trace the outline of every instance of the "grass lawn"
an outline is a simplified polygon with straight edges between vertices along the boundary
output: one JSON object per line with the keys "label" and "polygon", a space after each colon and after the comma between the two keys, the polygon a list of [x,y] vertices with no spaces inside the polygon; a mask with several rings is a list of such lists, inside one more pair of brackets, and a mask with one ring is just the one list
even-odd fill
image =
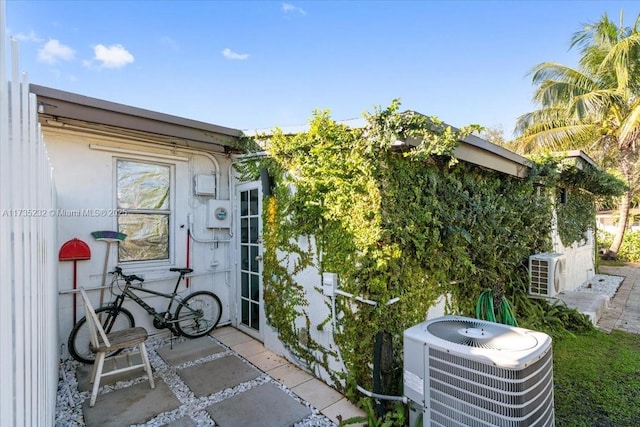
{"label": "grass lawn", "polygon": [[608,334],[598,331],[593,331],[584,334],[553,340],[554,362],[554,384],[556,427],[603,426],[620,427],[627,426],[632,427],[640,426],[640,336],[618,331]]}

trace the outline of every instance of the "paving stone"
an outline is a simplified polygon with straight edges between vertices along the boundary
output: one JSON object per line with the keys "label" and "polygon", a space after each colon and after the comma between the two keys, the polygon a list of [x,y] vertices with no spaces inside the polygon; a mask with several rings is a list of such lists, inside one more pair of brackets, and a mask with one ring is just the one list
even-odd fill
{"label": "paving stone", "polygon": [[238,353],[242,356],[246,358],[262,353],[267,351],[262,343],[254,340],[242,343],[233,346],[231,349]]}
{"label": "paving stone", "polygon": [[312,403],[317,408],[321,410],[341,400],[343,397],[340,393],[323,382],[315,378],[303,383],[291,389],[293,392],[304,400]]}
{"label": "paving stone", "polygon": [[234,346],[238,344],[246,342],[253,341],[253,338],[242,332],[235,330],[235,332],[228,333],[224,334],[216,335],[214,337],[224,344],[230,347]]}
{"label": "paving stone", "polygon": [[[141,368],[125,372],[102,378],[100,382],[100,387],[107,385],[111,385],[115,384],[119,381],[129,381],[146,375],[144,368],[140,367]],[[76,376],[79,391],[88,391],[92,389],[91,376],[93,368],[93,364],[89,365],[84,364],[77,368],[76,372]],[[138,352],[136,354],[128,356],[124,355],[118,355],[108,359],[105,362],[103,372],[108,372],[114,370],[116,366],[122,367],[127,365],[127,358],[131,358],[132,362],[131,365],[141,363],[141,358]]]}
{"label": "paving stone", "polygon": [[269,371],[269,375],[287,387],[291,388],[301,384],[312,379],[312,376],[301,369],[291,364],[285,364],[285,365],[275,368]]}
{"label": "paving stone", "polygon": [[85,423],[86,427],[118,427],[144,423],[155,417],[158,413],[174,410],[180,406],[180,402],[166,384],[160,379],[155,379],[155,388],[151,389],[148,382],[143,382],[98,396],[94,407],[89,407],[89,397],[84,401],[83,408]]}
{"label": "paving stone", "polygon": [[266,383],[253,388],[245,392],[210,406],[206,410],[218,425],[225,427],[241,426],[246,427],[287,427],[311,415],[311,410],[271,383]]}
{"label": "paving stone", "polygon": [[283,365],[287,364],[286,359],[277,355],[270,351],[266,351],[252,356],[246,357],[250,362],[260,369],[265,372],[269,371]]}
{"label": "paving stone", "polygon": [[178,370],[178,374],[194,393],[197,397],[206,396],[256,378],[261,375],[261,372],[243,361],[237,356],[227,356],[187,368]]}
{"label": "paving stone", "polygon": [[225,350],[224,348],[217,344],[210,338],[207,335],[196,339],[192,339],[166,346],[158,349],[157,352],[168,365],[175,366],[182,364],[186,362],[196,360]]}
{"label": "paving stone", "polygon": [[362,410],[358,408],[345,398],[342,399],[322,410],[322,413],[329,418],[336,424],[349,420],[350,420],[356,424],[348,424],[358,427],[365,426],[368,424],[364,421],[355,423],[354,419],[366,419],[366,413]]}

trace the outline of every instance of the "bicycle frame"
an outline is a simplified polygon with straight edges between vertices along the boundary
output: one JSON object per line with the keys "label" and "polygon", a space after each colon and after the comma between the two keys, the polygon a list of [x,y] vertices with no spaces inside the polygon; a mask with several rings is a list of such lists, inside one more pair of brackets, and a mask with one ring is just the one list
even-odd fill
{"label": "bicycle frame", "polygon": [[[134,290],[163,297],[169,299],[169,303],[164,313],[169,313],[175,301],[181,302],[181,299],[177,293],[178,288],[183,275],[180,275],[172,293],[166,293],[149,289],[134,285],[129,281],[125,280],[125,288],[121,293],[117,294],[114,302],[110,305],[116,313],[122,306],[126,297],[128,297],[144,309],[148,314],[152,316],[158,321],[168,324],[174,323],[178,320],[175,319],[168,321],[161,316],[156,309],[147,304],[142,298],[131,290]],[[105,326],[105,331],[110,331],[116,318],[111,317]]]}
{"label": "bicycle frame", "polygon": [[[156,290],[143,288],[144,279],[134,274],[130,275],[123,274],[121,268],[115,266],[114,275],[110,288],[112,300],[96,310],[107,335],[116,329],[124,329],[135,326],[135,319],[133,315],[124,305],[124,301],[128,297],[145,310],[153,319],[153,326],[157,329],[169,329],[174,336],[183,336],[189,338],[198,338],[211,332],[219,322],[222,311],[222,306],[219,298],[212,292],[204,290],[193,292],[186,296],[178,295],[178,290],[181,280],[194,270],[187,268],[169,268],[170,272],[180,272],[172,292],[161,292]],[[87,318],[82,318],[74,325],[68,340],[69,350],[72,357],[83,363],[94,363],[95,353],[90,344]],[[138,292],[165,298],[169,300],[165,311],[158,311],[142,299]],[[115,350],[112,355],[116,354],[119,350]],[[115,284],[118,289],[112,289]],[[120,280],[124,281],[124,287]]]}

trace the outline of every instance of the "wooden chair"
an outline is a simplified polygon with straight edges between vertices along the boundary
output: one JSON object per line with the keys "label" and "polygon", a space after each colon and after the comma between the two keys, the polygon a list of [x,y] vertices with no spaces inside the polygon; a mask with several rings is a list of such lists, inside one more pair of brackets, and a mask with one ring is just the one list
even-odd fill
{"label": "wooden chair", "polygon": [[[92,305],[84,288],[80,287],[87,324],[90,331],[91,345],[96,353],[96,357],[91,377],[93,385],[89,407],[94,407],[101,379],[104,377],[125,372],[143,367],[147,374],[151,388],[155,387],[151,366],[145,344],[148,334],[145,328],[139,327],[135,327],[117,331],[107,334],[104,330]],[[139,353],[141,358],[142,362],[138,364],[133,364],[131,357],[128,357],[128,366],[121,368],[117,368],[108,372],[103,372],[104,364],[107,352],[108,353],[123,349],[135,347],[139,348],[131,355]]]}

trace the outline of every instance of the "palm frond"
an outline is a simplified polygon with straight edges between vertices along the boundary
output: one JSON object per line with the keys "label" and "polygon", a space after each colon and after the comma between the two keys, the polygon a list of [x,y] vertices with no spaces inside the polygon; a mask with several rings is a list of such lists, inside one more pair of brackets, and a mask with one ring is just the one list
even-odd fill
{"label": "palm frond", "polygon": [[599,88],[600,86],[597,81],[590,76],[574,68],[553,62],[544,62],[534,67],[530,72],[532,76],[532,84],[536,85],[540,85],[546,81],[554,81],[571,84],[578,88],[582,88],[584,90],[593,90]]}
{"label": "palm frond", "polygon": [[583,149],[589,146],[591,142],[598,138],[596,125],[588,124],[571,123],[567,122],[562,125],[558,122],[537,122],[528,128],[520,137],[515,140],[515,145],[518,152],[527,153],[541,148],[557,151],[575,149]]}
{"label": "palm frond", "polygon": [[638,60],[638,50],[640,46],[640,33],[634,33],[623,39],[611,47],[599,66],[598,73],[603,74],[612,70],[615,74],[617,82],[617,86],[619,91],[629,96],[631,87],[631,79],[630,72],[636,69]]}
{"label": "palm frond", "polygon": [[614,106],[625,106],[625,98],[620,95],[616,90],[610,89],[597,90],[575,96],[572,100],[572,102],[568,109],[568,114],[574,116],[576,120],[587,120],[591,122],[598,122],[603,120],[610,115],[611,108]]}
{"label": "palm frond", "polygon": [[604,13],[600,19],[594,23],[583,24],[583,28],[574,33],[571,39],[570,48],[578,47],[581,53],[585,53],[585,50],[594,45],[603,46],[612,46],[618,39],[618,26],[609,19],[607,13]]}
{"label": "palm frond", "polygon": [[517,118],[515,129],[514,131],[516,136],[525,134],[532,127],[539,123],[564,125],[566,122],[566,107],[558,107],[556,108],[545,108],[537,110],[524,114]]}
{"label": "palm frond", "polygon": [[634,151],[636,151],[640,134],[640,99],[637,99],[632,106],[630,111],[620,125],[617,134],[621,150],[622,149],[629,147]]}

